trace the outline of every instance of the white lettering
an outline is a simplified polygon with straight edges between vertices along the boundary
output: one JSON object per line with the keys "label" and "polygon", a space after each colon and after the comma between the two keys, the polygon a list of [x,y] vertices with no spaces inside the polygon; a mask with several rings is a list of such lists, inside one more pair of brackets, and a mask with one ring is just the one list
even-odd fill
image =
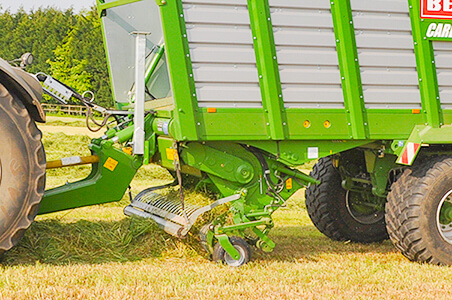
{"label": "white lettering", "polygon": [[452,26],[449,24],[445,24],[443,30],[442,35],[441,33],[441,37],[448,37],[452,28]]}
{"label": "white lettering", "polygon": [[427,37],[433,37],[435,33],[436,27],[437,29],[437,24],[435,23],[431,23],[428,28],[427,33]]}
{"label": "white lettering", "polygon": [[434,37],[441,37],[441,36],[443,29],[444,25],[441,23],[440,22],[437,26],[436,30],[433,36]]}
{"label": "white lettering", "polygon": [[443,0],[428,0],[427,3],[427,10],[430,11],[441,11],[441,1]]}
{"label": "white lettering", "polygon": [[444,0],[443,7],[443,11],[446,12],[452,12],[452,1],[450,0]]}

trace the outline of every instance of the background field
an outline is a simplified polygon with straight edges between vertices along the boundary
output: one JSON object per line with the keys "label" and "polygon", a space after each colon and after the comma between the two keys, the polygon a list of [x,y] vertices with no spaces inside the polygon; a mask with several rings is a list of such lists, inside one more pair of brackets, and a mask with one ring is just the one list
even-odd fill
{"label": "background field", "polygon": [[[179,240],[166,234],[149,221],[125,217],[121,211],[128,201],[126,197],[118,203],[78,209],[38,217],[19,245],[4,255],[0,271],[0,299],[370,299],[450,299],[452,295],[452,268],[416,264],[408,261],[394,249],[390,242],[367,245],[331,241],[318,232],[309,220],[304,204],[303,190],[290,199],[288,206],[274,214],[276,226],[271,236],[277,244],[275,252],[267,254],[254,250],[252,262],[241,268],[235,269],[210,262],[199,244],[196,229],[187,239]],[[84,120],[51,118],[47,126],[40,126],[44,133],[44,142],[49,160],[77,154],[88,154],[86,146],[90,139],[80,127]],[[156,166],[147,166],[141,170],[131,185],[135,194],[146,187],[168,182],[172,179],[166,171]],[[48,171],[48,188],[85,176],[90,170],[86,167]],[[205,198],[202,194],[192,194],[188,197]],[[57,133],[61,127],[65,133]]]}

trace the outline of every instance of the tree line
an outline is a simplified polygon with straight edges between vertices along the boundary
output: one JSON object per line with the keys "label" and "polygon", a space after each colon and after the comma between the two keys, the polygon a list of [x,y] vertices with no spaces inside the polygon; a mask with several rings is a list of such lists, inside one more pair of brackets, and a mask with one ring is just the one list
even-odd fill
{"label": "tree line", "polygon": [[[60,80],[66,84],[74,88],[80,93],[90,90],[96,94],[96,103],[103,106],[112,107],[113,103],[101,27],[101,21],[94,6],[90,9],[76,13],[71,9],[61,10],[50,7],[46,8],[41,8],[27,12],[21,9],[14,13],[0,8],[0,57],[8,61],[18,58],[24,53],[29,52],[34,55],[34,63],[25,70],[31,73],[43,72]],[[43,101],[52,102],[53,100],[47,98]]]}

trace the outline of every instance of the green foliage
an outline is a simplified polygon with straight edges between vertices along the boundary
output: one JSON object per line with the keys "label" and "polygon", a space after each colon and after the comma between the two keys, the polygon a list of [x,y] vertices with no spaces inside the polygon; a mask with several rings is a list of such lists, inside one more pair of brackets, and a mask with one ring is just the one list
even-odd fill
{"label": "green foliage", "polygon": [[70,33],[67,41],[63,45],[59,46],[54,50],[55,58],[53,61],[49,60],[50,69],[52,76],[63,82],[77,91],[81,92],[93,89],[92,88],[91,81],[92,76],[86,70],[88,63],[87,59],[80,60],[75,58],[72,47],[74,38]]}
{"label": "green foliage", "polygon": [[71,8],[64,11],[49,7],[25,12],[22,8],[14,14],[7,10],[3,11],[0,7],[0,57],[9,61],[18,58],[25,52],[31,52],[35,58],[33,65],[27,67],[27,71],[31,73],[43,72],[51,75],[82,93],[87,90],[93,91],[96,96],[96,103],[109,107],[113,106],[113,102],[109,82],[107,62],[102,38],[101,23],[94,6],[89,10],[75,14]]}

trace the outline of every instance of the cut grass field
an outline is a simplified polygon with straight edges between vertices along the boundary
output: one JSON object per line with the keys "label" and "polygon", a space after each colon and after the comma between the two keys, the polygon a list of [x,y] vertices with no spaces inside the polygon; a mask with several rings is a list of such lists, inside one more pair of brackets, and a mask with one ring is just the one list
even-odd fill
{"label": "cut grass field", "polygon": [[[303,190],[290,199],[288,207],[274,213],[276,227],[270,235],[278,245],[274,252],[268,254],[255,250],[252,261],[244,267],[232,268],[211,262],[200,246],[196,230],[186,239],[179,240],[168,235],[156,227],[151,221],[125,217],[121,211],[127,203],[127,197],[118,203],[82,208],[38,217],[19,245],[5,254],[0,269],[0,299],[452,299],[452,268],[411,263],[395,250],[389,241],[379,244],[364,245],[331,241],[316,230],[310,221],[304,206]],[[49,160],[71,155],[88,154],[88,137],[45,132],[44,142]],[[172,179],[165,170],[151,165],[141,169],[132,183],[133,194],[147,187],[168,182]],[[69,169],[53,170],[48,172],[48,188],[86,176],[89,170],[86,166]],[[203,197],[191,193],[188,197]]]}

